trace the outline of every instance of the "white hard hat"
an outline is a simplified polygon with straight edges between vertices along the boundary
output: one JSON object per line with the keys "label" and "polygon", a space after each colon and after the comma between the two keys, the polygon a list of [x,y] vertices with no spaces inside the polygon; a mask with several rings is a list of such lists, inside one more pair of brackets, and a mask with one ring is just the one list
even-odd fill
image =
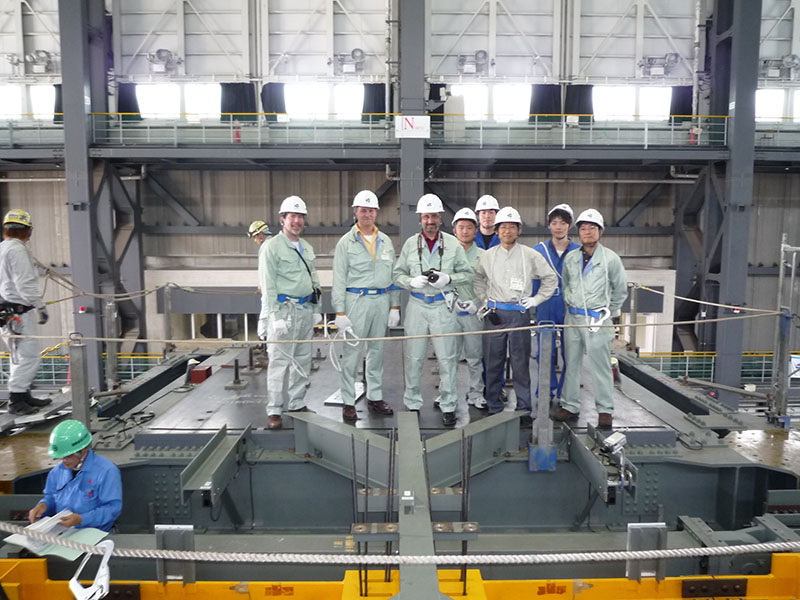
{"label": "white hard hat", "polygon": [[353,208],[360,207],[379,209],[379,203],[377,195],[373,192],[369,190],[362,190],[355,195],[352,205]]}
{"label": "white hard hat", "polygon": [[437,195],[429,193],[421,197],[418,202],[416,212],[417,214],[432,213],[440,213],[444,212],[444,208],[440,199]]}
{"label": "white hard hat", "polygon": [[521,218],[519,212],[515,209],[511,207],[504,207],[495,215],[495,227],[502,223],[515,223],[521,226],[522,224]]}
{"label": "white hard hat", "polygon": [[591,223],[595,224],[601,228],[599,229],[604,229],[604,220],[601,214],[597,210],[593,209],[587,209],[582,212],[578,217],[575,224],[578,228],[582,222]]}
{"label": "white hard hat", "polygon": [[462,220],[468,220],[473,221],[477,226],[478,220],[474,212],[470,208],[466,207],[457,211],[454,216],[451,225],[454,226],[457,221]]}
{"label": "white hard hat", "polygon": [[307,211],[306,203],[298,196],[293,195],[286,198],[282,201],[279,211],[281,215],[288,213],[296,213],[306,215]]}
{"label": "white hard hat", "polygon": [[559,204],[550,209],[547,215],[548,223],[550,222],[551,216],[554,212],[559,211],[565,213],[569,216],[569,224],[572,224],[574,220],[574,214],[572,208],[567,204]]}
{"label": "white hard hat", "polygon": [[475,211],[476,213],[482,210],[499,210],[500,208],[497,200],[494,196],[486,194],[480,197],[476,204]]}

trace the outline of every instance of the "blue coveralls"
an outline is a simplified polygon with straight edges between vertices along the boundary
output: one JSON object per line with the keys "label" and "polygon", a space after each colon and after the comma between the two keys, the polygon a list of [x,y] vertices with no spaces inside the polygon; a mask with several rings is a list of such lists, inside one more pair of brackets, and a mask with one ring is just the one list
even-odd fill
{"label": "blue coveralls", "polygon": [[484,242],[483,237],[479,229],[475,236],[474,241],[475,245],[480,249],[487,250],[500,244],[499,236],[495,233],[491,239],[488,247],[487,248]]}
{"label": "blue coveralls", "polygon": [[[575,242],[571,240],[560,258],[551,240],[537,244],[534,249],[546,259],[548,263],[558,276],[558,287],[552,297],[537,307],[536,312],[537,324],[547,320],[557,325],[564,324],[565,316],[565,307],[563,297],[563,291],[562,272],[564,259],[568,253],[581,247]],[[556,345],[557,331],[553,331],[550,383],[550,399],[561,398],[565,369],[563,369],[560,378],[556,374],[557,358],[557,350]],[[537,336],[537,350],[536,359],[539,363],[541,347],[541,330]],[[540,281],[534,279],[533,286],[534,294],[538,292]],[[561,354],[563,363],[565,359],[564,347],[562,335]],[[536,398],[539,398],[539,387],[537,382]]]}
{"label": "blue coveralls", "polygon": [[67,509],[81,516],[82,521],[76,528],[92,527],[105,531],[110,531],[122,510],[122,488],[120,471],[112,461],[89,450],[81,470],[74,471],[59,463],[47,476],[42,502],[46,502],[46,509],[42,516],[52,516],[61,511]]}

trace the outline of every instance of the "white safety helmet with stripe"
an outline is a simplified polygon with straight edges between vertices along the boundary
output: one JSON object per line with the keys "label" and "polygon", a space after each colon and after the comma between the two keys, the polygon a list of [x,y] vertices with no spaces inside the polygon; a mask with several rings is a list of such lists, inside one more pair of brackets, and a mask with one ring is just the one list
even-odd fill
{"label": "white safety helmet with stripe", "polygon": [[567,214],[569,218],[569,224],[571,225],[574,220],[574,214],[572,208],[566,203],[557,205],[550,209],[547,215],[548,225],[552,215],[558,211]]}
{"label": "white safety helmet with stripe", "polygon": [[258,220],[254,220],[250,225],[248,231],[248,236],[252,238],[259,234],[271,235],[268,225],[264,221]]}
{"label": "white safety helmet with stripe", "polygon": [[421,197],[418,202],[416,212],[417,214],[432,213],[440,213],[444,212],[443,204],[438,196],[429,192]]}
{"label": "white safety helmet with stripe", "polygon": [[604,229],[604,220],[601,214],[597,210],[593,209],[587,209],[582,212],[579,216],[576,221],[576,227],[580,227],[581,223],[591,223],[597,225],[600,229]]}
{"label": "white safety helmet with stripe", "polygon": [[499,204],[497,200],[494,196],[486,194],[480,197],[477,202],[475,208],[475,212],[477,213],[483,210],[500,210]]}
{"label": "white safety helmet with stripe", "polygon": [[501,208],[495,217],[495,227],[499,226],[502,223],[514,223],[520,226],[522,225],[521,217],[518,211],[511,207]]}
{"label": "white safety helmet with stripe", "polygon": [[469,220],[473,222],[478,226],[478,221],[477,217],[473,211],[470,208],[466,207],[457,211],[454,216],[451,225],[454,227],[457,221],[462,220]]}
{"label": "white safety helmet with stripe", "polygon": [[27,211],[20,209],[13,209],[8,211],[3,220],[3,226],[14,226],[16,225],[26,227],[32,227],[32,223],[30,215]]}
{"label": "white safety helmet with stripe", "polygon": [[293,195],[284,199],[280,205],[279,214],[282,215],[289,213],[295,213],[304,215],[308,214],[306,204],[299,196]]}
{"label": "white safety helmet with stripe", "polygon": [[355,195],[352,205],[353,208],[360,207],[379,209],[379,203],[377,195],[373,192],[369,190],[362,190]]}

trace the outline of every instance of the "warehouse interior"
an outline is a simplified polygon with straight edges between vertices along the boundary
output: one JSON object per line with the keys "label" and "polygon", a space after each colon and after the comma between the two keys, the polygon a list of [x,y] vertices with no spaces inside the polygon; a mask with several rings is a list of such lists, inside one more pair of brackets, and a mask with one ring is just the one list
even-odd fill
{"label": "warehouse interior", "polygon": [[[0,204],[0,212],[22,207],[35,225],[30,247],[39,264],[50,320],[39,329],[44,354],[35,390],[54,400],[46,410],[24,418],[0,411],[0,529],[24,525],[55,462],[47,454],[48,434],[69,415],[88,424],[97,450],[122,470],[124,506],[114,531],[108,597],[224,598],[293,595],[304,598],[561,598],[800,597],[800,346],[798,342],[800,215],[800,0],[231,0],[0,0]],[[378,224],[397,250],[420,229],[416,202],[427,192],[442,198],[446,231],[455,212],[489,193],[520,212],[524,245],[548,240],[548,210],[563,203],[604,214],[603,243],[620,255],[631,283],[614,349],[618,373],[614,438],[597,429],[593,404],[576,424],[552,423],[544,412],[526,429],[512,409],[490,416],[462,402],[455,429],[444,429],[433,402],[439,377],[432,352],[423,375],[425,405],[419,414],[403,409],[403,327],[391,328],[385,347],[384,392],[395,416],[372,415],[360,401],[355,425],[342,422],[330,293],[334,248],[353,223],[352,198],[361,190],[373,190],[380,201]],[[279,432],[266,429],[267,362],[258,338],[257,248],[246,235],[250,222],[262,219],[277,234],[279,204],[295,194],[309,206],[303,238],[313,245],[323,291],[324,323],[315,329],[309,404],[315,413],[293,413]],[[0,598],[73,598],[69,584],[81,557],[40,559],[8,543],[0,547]],[[657,558],[610,556],[610,552],[663,550]],[[81,578],[87,583],[104,568],[94,555]],[[0,356],[0,390],[7,383],[8,353]],[[197,381],[189,377],[198,364],[210,376]]]}

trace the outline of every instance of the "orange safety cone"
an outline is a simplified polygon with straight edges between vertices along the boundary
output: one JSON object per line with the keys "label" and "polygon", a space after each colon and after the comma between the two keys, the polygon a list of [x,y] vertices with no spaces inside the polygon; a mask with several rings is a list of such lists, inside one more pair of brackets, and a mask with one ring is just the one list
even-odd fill
{"label": "orange safety cone", "polygon": [[235,128],[234,141],[236,143],[241,143],[241,140],[239,127],[238,124]]}

